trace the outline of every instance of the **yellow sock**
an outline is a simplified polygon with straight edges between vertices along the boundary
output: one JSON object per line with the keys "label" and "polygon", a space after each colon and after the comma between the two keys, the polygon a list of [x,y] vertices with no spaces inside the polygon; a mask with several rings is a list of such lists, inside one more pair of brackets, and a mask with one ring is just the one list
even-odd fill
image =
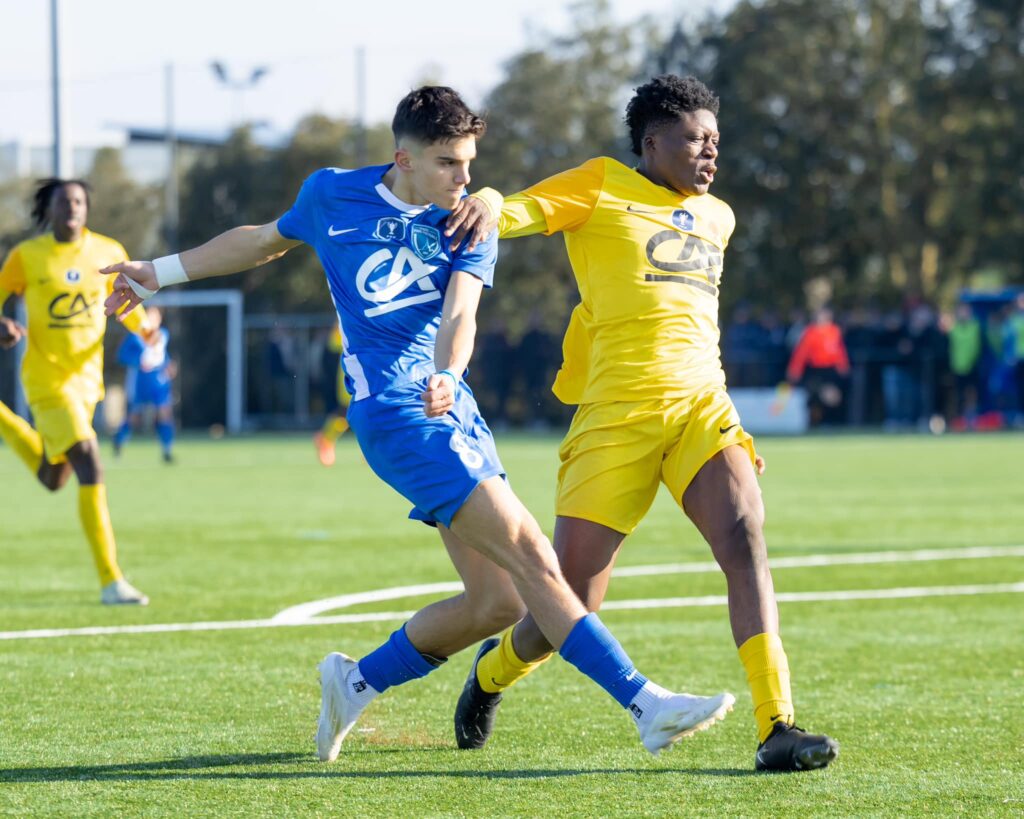
{"label": "yellow sock", "polygon": [[116,545],[108,508],[105,484],[79,486],[79,514],[83,529],[89,542],[102,587],[110,583],[123,577],[116,558]]}
{"label": "yellow sock", "polygon": [[322,436],[331,443],[333,443],[350,428],[346,418],[342,416],[329,416],[325,421],[321,431]]}
{"label": "yellow sock", "polygon": [[771,732],[775,723],[780,721],[792,726],[794,718],[788,662],[779,634],[761,633],[750,638],[739,647],[739,656],[746,670],[752,694],[755,717],[758,726],[759,742],[763,742]]}
{"label": "yellow sock", "polygon": [[19,458],[36,474],[41,464],[43,457],[43,446],[41,438],[36,430],[26,421],[15,413],[1,401],[0,403],[0,436]]}
{"label": "yellow sock", "polygon": [[482,689],[489,693],[497,693],[504,690],[533,671],[551,657],[551,653],[531,662],[523,661],[514,650],[512,638],[514,626],[503,633],[499,645],[483,656],[477,666],[477,678]]}

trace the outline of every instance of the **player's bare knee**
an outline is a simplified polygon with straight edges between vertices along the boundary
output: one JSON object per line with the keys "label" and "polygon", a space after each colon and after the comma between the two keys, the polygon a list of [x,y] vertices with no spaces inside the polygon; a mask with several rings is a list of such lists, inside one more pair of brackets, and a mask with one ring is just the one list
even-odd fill
{"label": "player's bare knee", "polygon": [[765,542],[763,534],[764,518],[764,509],[759,499],[739,504],[731,518],[723,522],[712,544],[716,559],[726,575],[734,571],[745,572],[761,566],[767,559]]}
{"label": "player's bare knee", "polygon": [[525,605],[516,593],[493,598],[488,601],[479,615],[485,630],[495,634],[504,630],[523,619],[527,613]]}
{"label": "player's bare knee", "polygon": [[48,466],[41,468],[37,476],[41,484],[49,491],[53,493],[59,491],[67,482],[70,476],[71,470],[65,466],[46,465]]}

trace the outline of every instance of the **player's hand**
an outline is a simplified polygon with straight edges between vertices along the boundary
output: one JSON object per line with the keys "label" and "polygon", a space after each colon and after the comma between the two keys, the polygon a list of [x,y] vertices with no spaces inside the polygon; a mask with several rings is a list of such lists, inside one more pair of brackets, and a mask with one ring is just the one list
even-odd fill
{"label": "player's hand", "polygon": [[462,198],[453,210],[446,221],[445,235],[453,238],[450,247],[453,253],[468,236],[465,251],[470,252],[480,243],[486,240],[497,225],[497,221],[486,204],[480,199],[470,196]]}
{"label": "player's hand", "polygon": [[106,316],[115,316],[122,322],[125,315],[145,300],[128,283],[132,281],[151,291],[159,290],[155,268],[152,262],[127,261],[114,264],[101,269],[100,273],[107,275],[116,275],[113,290],[104,303]]}
{"label": "player's hand", "polygon": [[454,407],[455,393],[452,379],[446,375],[437,373],[429,377],[426,391],[420,395],[424,403],[424,412],[427,417],[436,417],[446,414]]}
{"label": "player's hand", "polygon": [[757,475],[760,476],[764,474],[766,469],[766,462],[764,458],[760,455],[756,455],[754,467]]}
{"label": "player's hand", "polygon": [[5,350],[13,348],[24,336],[26,332],[25,328],[13,319],[0,316],[0,348]]}

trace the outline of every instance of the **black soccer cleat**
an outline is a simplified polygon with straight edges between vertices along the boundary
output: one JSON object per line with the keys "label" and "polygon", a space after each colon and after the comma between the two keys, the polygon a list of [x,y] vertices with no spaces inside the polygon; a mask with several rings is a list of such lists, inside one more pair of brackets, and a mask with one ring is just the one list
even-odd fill
{"label": "black soccer cleat", "polygon": [[755,768],[759,771],[788,772],[824,768],[836,758],[839,752],[839,744],[829,736],[810,734],[795,726],[790,726],[782,722],[777,722],[768,738],[758,747],[755,760]]}
{"label": "black soccer cleat", "polygon": [[477,677],[477,666],[481,657],[500,643],[498,638],[490,638],[482,643],[475,658],[457,704],[454,716],[455,737],[459,749],[482,749],[493,730],[497,710],[502,698],[502,694],[485,692],[480,686]]}

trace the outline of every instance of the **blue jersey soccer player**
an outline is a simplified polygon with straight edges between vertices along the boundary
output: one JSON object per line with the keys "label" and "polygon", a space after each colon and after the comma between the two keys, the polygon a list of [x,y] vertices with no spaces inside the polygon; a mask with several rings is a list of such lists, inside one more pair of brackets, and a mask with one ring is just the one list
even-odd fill
{"label": "blue jersey soccer player", "polygon": [[636,722],[644,746],[655,754],[681,737],[721,719],[734,702],[731,694],[703,697],[672,693],[646,680],[594,613],[590,615],[562,577],[552,546],[507,484],[491,435],[463,378],[474,343],[477,304],[483,288],[491,284],[496,254],[496,237],[454,246],[444,233],[447,216],[462,205],[478,138],[486,127],[451,88],[425,87],[410,93],[399,105],[392,125],[397,145],[393,164],[346,171],[327,167],[307,178],[293,207],[275,223],[236,228],[193,250],[151,262],[129,262],[105,269],[119,276],[106,306],[110,312],[135,304],[164,285],[245,270],[275,258],[304,241],[315,248],[325,270],[345,341],[343,363],[352,403],[347,418],[372,469],[415,506],[410,517],[435,524],[466,589],[463,594],[423,608],[381,646],[357,662],[333,652],[321,664],[322,705],[317,740],[320,758],[331,761],[365,705],[383,690],[430,673],[454,653],[491,634],[528,608],[551,644],[568,661],[607,690]]}
{"label": "blue jersey soccer player", "polygon": [[[719,351],[718,306],[724,254],[736,221],[728,205],[709,193],[718,158],[717,98],[697,79],[666,75],[639,87],[627,107],[626,118],[638,164],[633,168],[603,156],[538,183],[504,201],[466,205],[455,221],[499,212],[502,237],[562,232],[582,299],[572,315],[563,346],[564,362],[552,389],[563,402],[579,405],[563,445],[556,503],[555,545],[565,577],[592,611],[602,604],[620,546],[647,512],[662,482],[704,536],[726,577],[732,631],[751,689],[759,739],[754,765],[761,770],[805,770],[827,766],[838,754],[838,744],[828,736],[808,733],[795,726],[788,662],[779,633],[778,615],[763,529],[764,510],[755,471],[763,468],[727,394]],[[494,646],[486,642],[456,709],[456,736],[461,747],[483,747],[503,690],[537,666],[552,647],[529,617]]]}
{"label": "blue jersey soccer player", "polygon": [[162,325],[162,314],[158,307],[149,306],[146,311],[152,334],[144,340],[134,335],[125,338],[118,350],[118,361],[126,367],[125,390],[127,406],[125,419],[115,432],[113,442],[115,455],[119,455],[135,427],[141,423],[143,411],[151,406],[155,414],[155,428],[160,441],[163,460],[167,463],[173,463],[174,426],[172,386],[175,367],[168,353],[169,333]]}

